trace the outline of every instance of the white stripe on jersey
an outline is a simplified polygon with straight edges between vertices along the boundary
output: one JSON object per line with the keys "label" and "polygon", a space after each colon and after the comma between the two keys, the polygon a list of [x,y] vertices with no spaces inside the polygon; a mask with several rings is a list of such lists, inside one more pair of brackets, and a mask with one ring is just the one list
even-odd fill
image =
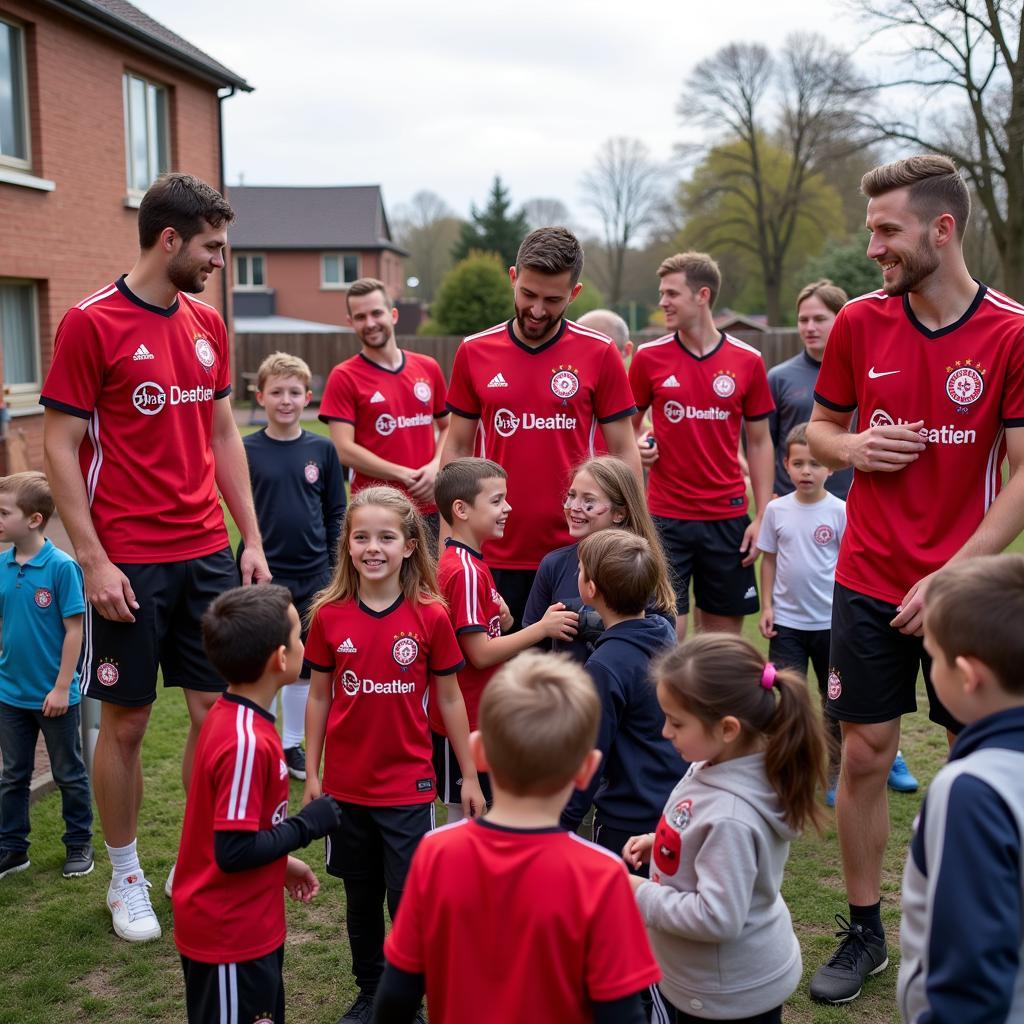
{"label": "white stripe on jersey", "polygon": [[214,311],[219,315],[219,311],[212,305],[204,301],[197,298],[193,295],[182,292],[177,293],[183,296],[191,303],[196,303]]}
{"label": "white stripe on jersey", "polygon": [[236,737],[237,741],[235,766],[232,781],[227,814],[228,819],[237,819],[242,816],[238,814],[239,795],[245,769],[247,734],[245,727],[245,713],[250,710],[239,704],[236,713]]}
{"label": "white stripe on jersey", "polygon": [[480,624],[482,617],[479,613],[479,575],[468,552],[461,548],[457,549],[466,580],[465,597],[465,610],[467,621],[474,624]]}
{"label": "white stripe on jersey", "polygon": [[761,356],[761,352],[757,348],[746,343],[728,334],[724,335],[726,341],[737,347]]}
{"label": "white stripe on jersey", "polygon": [[93,450],[93,457],[86,477],[88,505],[92,507],[98,485],[98,479],[103,459],[102,445],[100,438],[100,426],[98,409],[94,409],[88,422],[87,431]]}
{"label": "white stripe on jersey", "polygon": [[489,336],[502,334],[506,333],[507,323],[502,323],[488,329],[465,337],[462,342],[466,342]]}
{"label": "white stripe on jersey", "polygon": [[254,731],[254,713],[252,708],[244,709],[246,713],[245,718],[245,726],[248,742],[242,787],[238,807],[238,819],[244,819],[247,813],[247,803],[251,785],[256,743]]}
{"label": "white stripe on jersey", "polygon": [[85,310],[90,305],[117,292],[116,285],[108,285],[77,303],[77,308]]}
{"label": "white stripe on jersey", "polygon": [[1020,315],[1024,315],[1024,307],[1017,303],[1013,300],[999,295],[998,298],[993,295],[991,291],[986,291],[984,299],[1001,309]]}
{"label": "white stripe on jersey", "polygon": [[1001,462],[999,454],[1005,431],[1002,427],[997,433],[990,451],[986,468],[984,508],[986,514],[997,494],[997,490],[1001,468]]}
{"label": "white stripe on jersey", "polygon": [[463,818],[455,822],[450,822],[440,826],[432,826],[431,832],[438,833],[454,829],[471,824],[474,819],[470,818]]}
{"label": "white stripe on jersey", "polygon": [[595,442],[598,425],[598,421],[595,416],[592,420],[588,442],[588,452],[590,457],[595,457]]}
{"label": "white stripe on jersey", "polygon": [[82,668],[80,678],[80,696],[87,696],[91,675],[92,647],[92,634],[93,626],[92,621],[93,607],[90,602],[86,601],[86,605],[83,623],[83,639]]}
{"label": "white stripe on jersey", "polygon": [[578,843],[592,850],[599,852],[612,860],[623,867],[624,863],[619,855],[615,854],[603,847],[586,839],[574,832],[567,832],[566,834],[570,840]]}
{"label": "white stripe on jersey", "polygon": [[486,432],[484,427],[482,418],[479,418],[477,422],[477,437],[479,445],[480,458],[487,458],[486,445]]}
{"label": "white stripe on jersey", "polygon": [[637,348],[638,351],[648,348],[661,346],[675,341],[675,334],[670,334],[654,340],[640,344]]}
{"label": "white stripe on jersey", "polygon": [[576,322],[570,320],[566,320],[567,325],[573,329],[578,334],[596,339],[606,344],[612,343],[612,339],[608,335],[580,325]]}

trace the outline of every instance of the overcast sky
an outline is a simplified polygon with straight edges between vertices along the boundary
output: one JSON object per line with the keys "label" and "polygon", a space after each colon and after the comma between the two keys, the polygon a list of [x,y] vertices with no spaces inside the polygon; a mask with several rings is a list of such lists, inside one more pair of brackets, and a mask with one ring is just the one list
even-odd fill
{"label": "overcast sky", "polygon": [[836,4],[791,0],[728,0],[701,4],[668,0],[520,0],[502,10],[477,0],[376,3],[249,0],[133,0],[142,9],[244,77],[256,89],[224,103],[227,183],[268,184],[381,184],[390,211],[421,188],[436,191],[462,216],[472,201],[483,202],[495,172],[501,174],[517,203],[539,196],[561,198],[579,220],[589,219],[582,206],[578,182],[604,139],[616,135],[636,136],[646,142],[657,159],[667,160],[684,133],[674,111],[681,84],[696,63],[731,41],[760,41],[775,47],[791,32],[810,29],[849,46],[861,30]]}

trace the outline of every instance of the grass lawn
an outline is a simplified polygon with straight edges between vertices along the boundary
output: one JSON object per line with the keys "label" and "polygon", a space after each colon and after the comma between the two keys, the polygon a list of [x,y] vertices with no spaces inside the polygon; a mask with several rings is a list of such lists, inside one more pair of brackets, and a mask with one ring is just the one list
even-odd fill
{"label": "grass lawn", "polygon": [[[85,1019],[119,1024],[138,1021],[179,1022],[183,1019],[183,987],[178,959],[171,935],[171,911],[161,888],[176,852],[183,801],[179,774],[181,743],[188,723],[184,703],[179,695],[167,690],[157,699],[143,751],[146,786],[139,841],[144,867],[154,884],[153,901],[165,933],[158,942],[134,946],[114,938],[104,900],[110,873],[96,820],[97,869],[85,879],[65,880],[60,877],[63,854],[59,796],[55,793],[32,807],[32,868],[0,881],[0,914],[6,923],[0,931],[0,1024],[67,1024]],[[898,1021],[895,1005],[896,956],[885,973],[867,983],[860,999],[850,1009],[819,1006],[806,997],[807,979],[834,947],[832,915],[847,912],[835,829],[830,827],[823,837],[807,836],[793,845],[783,891],[794,918],[805,959],[805,982],[787,1005],[785,1019],[792,1022]],[[354,996],[344,924],[342,885],[322,870],[322,844],[298,853],[312,865],[323,885],[319,896],[308,906],[289,903],[285,972],[289,1018],[309,1024],[334,1024]],[[922,795],[889,795],[893,831],[883,878],[884,915],[892,951],[898,942],[899,892],[905,848]],[[945,735],[920,713],[905,718],[902,748],[914,773],[925,785],[940,767],[946,753]],[[747,620],[747,636],[763,648],[753,616]],[[302,786],[292,782],[292,809],[299,807]],[[308,423],[307,427],[326,433],[321,423]],[[1013,549],[1024,550],[1019,538]]]}

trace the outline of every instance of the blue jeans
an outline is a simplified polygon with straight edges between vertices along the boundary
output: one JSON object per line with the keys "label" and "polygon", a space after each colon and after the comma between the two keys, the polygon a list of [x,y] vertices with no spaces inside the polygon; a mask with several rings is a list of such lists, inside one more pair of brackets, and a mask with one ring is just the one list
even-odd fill
{"label": "blue jeans", "polygon": [[68,849],[90,844],[92,836],[92,812],[90,784],[82,756],[79,706],[72,707],[61,717],[45,717],[40,710],[24,709],[0,703],[0,751],[3,757],[3,767],[0,776],[0,850],[22,852],[28,850],[30,786],[38,734],[42,732],[49,756],[53,777],[61,792],[65,830],[63,841]]}

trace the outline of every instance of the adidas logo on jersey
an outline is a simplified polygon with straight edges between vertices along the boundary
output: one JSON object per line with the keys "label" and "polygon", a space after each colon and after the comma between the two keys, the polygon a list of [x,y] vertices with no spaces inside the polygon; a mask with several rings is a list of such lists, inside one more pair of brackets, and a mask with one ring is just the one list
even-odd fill
{"label": "adidas logo on jersey", "polygon": [[680,387],[680,383],[674,374],[672,374],[664,380],[662,387]]}
{"label": "adidas logo on jersey", "polygon": [[489,388],[504,388],[509,386],[502,373],[498,372],[490,381],[487,386]]}
{"label": "adidas logo on jersey", "polygon": [[348,654],[353,653],[357,653],[357,649],[350,638],[346,638],[337,648],[337,653],[344,653]]}
{"label": "adidas logo on jersey", "polygon": [[370,401],[371,404],[377,403],[381,403],[385,401],[384,397],[380,391],[376,391],[371,398]]}
{"label": "adidas logo on jersey", "polygon": [[144,344],[140,344],[133,355],[133,361],[151,360],[155,359],[155,357]]}

